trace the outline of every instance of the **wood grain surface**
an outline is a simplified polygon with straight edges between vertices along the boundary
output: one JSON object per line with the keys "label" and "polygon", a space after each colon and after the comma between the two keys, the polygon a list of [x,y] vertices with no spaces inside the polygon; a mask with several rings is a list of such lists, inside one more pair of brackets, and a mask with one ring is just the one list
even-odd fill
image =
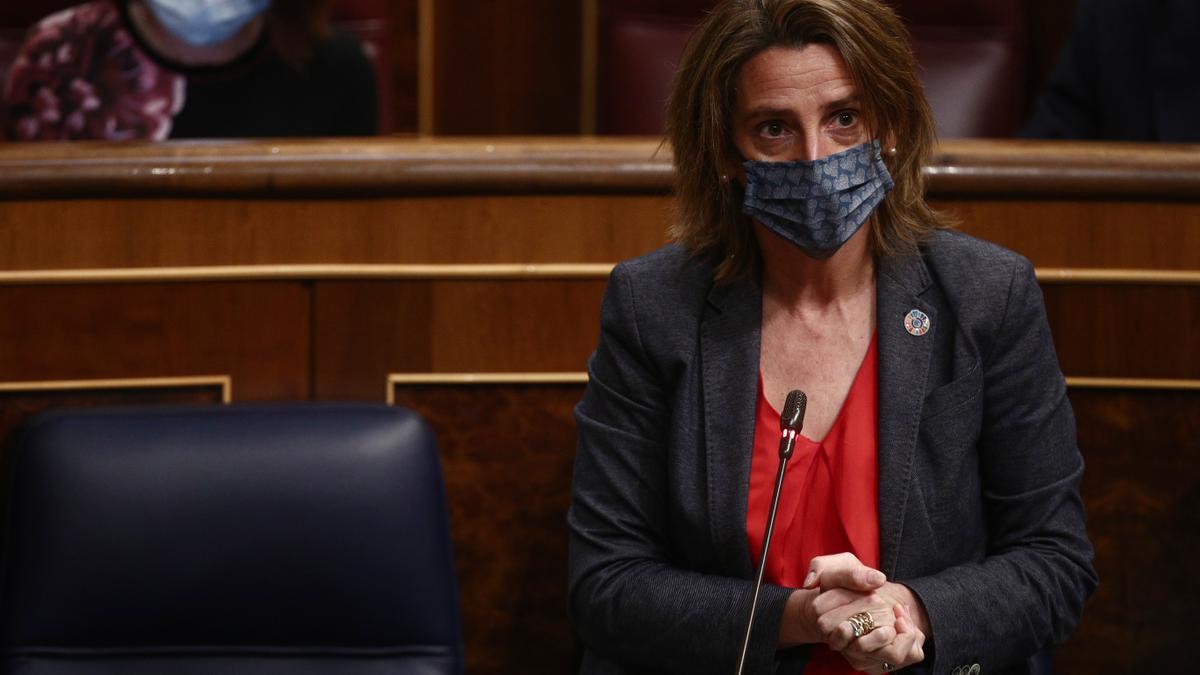
{"label": "wood grain surface", "polygon": [[388,373],[583,371],[599,332],[599,302],[605,286],[604,280],[556,281],[515,281],[322,282],[316,286],[314,339],[315,371],[313,375],[315,397],[326,399],[378,399]]}
{"label": "wood grain surface", "polygon": [[0,286],[0,370],[0,381],[68,380],[167,377],[215,374],[231,376],[235,400],[305,399],[309,397],[309,292],[303,283],[270,282],[259,284],[220,283],[214,284]]}
{"label": "wood grain surface", "polygon": [[1070,395],[1078,423],[1080,445],[1086,464],[1082,490],[1088,514],[1088,528],[1096,553],[1095,563],[1101,583],[1088,604],[1077,632],[1057,653],[1056,671],[1067,674],[1092,672],[1129,673],[1165,672],[1177,668],[1180,644],[1188,644],[1188,626],[1193,620],[1195,602],[1200,596],[1200,583],[1194,569],[1200,549],[1200,390],[1182,391],[1074,390]]}
{"label": "wood grain surface", "polygon": [[[670,149],[656,139],[604,138],[507,137],[471,139],[323,139],[264,141],[134,143],[0,144],[0,199],[115,197],[158,195],[322,196],[422,194],[573,193],[669,193],[673,178]],[[1192,201],[1200,197],[1200,153],[1194,145],[1021,141],[954,140],[941,143],[927,172],[931,197],[1070,198]]]}
{"label": "wood grain surface", "polygon": [[478,385],[408,385],[395,387],[395,403],[422,413],[437,433],[447,489],[459,591],[463,608],[468,673],[488,675],[505,675],[518,672],[557,675],[576,671],[580,652],[567,615],[566,549],[566,513],[570,497],[569,477],[574,455],[575,427],[571,412],[584,388],[576,384],[486,384]]}

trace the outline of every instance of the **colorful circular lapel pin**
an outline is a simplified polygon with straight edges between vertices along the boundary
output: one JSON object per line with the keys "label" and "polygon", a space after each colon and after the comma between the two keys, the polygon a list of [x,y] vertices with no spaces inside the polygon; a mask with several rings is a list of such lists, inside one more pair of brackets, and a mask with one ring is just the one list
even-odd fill
{"label": "colorful circular lapel pin", "polygon": [[929,329],[931,325],[929,317],[923,312],[917,309],[913,309],[904,317],[904,324],[906,329],[911,335],[918,336],[924,335]]}

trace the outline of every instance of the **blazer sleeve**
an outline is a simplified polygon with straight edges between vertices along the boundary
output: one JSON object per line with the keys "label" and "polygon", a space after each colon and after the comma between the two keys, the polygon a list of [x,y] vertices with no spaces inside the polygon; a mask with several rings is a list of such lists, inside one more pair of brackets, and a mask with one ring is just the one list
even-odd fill
{"label": "blazer sleeve", "polygon": [[[669,435],[672,417],[667,383],[642,340],[637,302],[627,266],[614,269],[602,304],[600,342],[589,363],[589,384],[576,412],[578,438],[569,515],[569,604],[578,631],[589,650],[634,672],[728,673],[737,665],[754,585],[750,580],[700,573],[675,566],[669,540]],[[759,603],[746,672],[773,672],[778,633],[788,589],[764,585]]]}
{"label": "blazer sleeve", "polygon": [[980,663],[985,673],[1017,664],[1052,643],[1062,642],[1075,628],[1085,600],[1097,584],[1079,489],[1084,463],[1077,447],[1075,424],[1047,322],[1042,296],[1030,262],[1016,255],[1004,314],[989,352],[984,355],[983,413],[978,452],[988,544],[986,557],[978,562],[951,567],[931,576],[903,581],[922,599],[931,621],[934,644],[933,673],[948,673],[955,665]]}

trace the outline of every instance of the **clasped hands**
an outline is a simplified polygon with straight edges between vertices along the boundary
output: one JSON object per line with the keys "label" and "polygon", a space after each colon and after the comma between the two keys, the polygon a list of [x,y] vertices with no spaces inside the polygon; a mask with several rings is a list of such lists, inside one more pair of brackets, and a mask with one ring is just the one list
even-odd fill
{"label": "clasped hands", "polygon": [[[794,591],[789,598],[780,631],[780,647],[821,642],[838,652],[857,670],[872,673],[888,672],[921,662],[924,658],[923,648],[929,624],[921,601],[905,586],[887,581],[884,573],[865,566],[850,552],[813,558],[802,589]],[[857,637],[851,618],[864,613],[870,616],[875,628]]]}

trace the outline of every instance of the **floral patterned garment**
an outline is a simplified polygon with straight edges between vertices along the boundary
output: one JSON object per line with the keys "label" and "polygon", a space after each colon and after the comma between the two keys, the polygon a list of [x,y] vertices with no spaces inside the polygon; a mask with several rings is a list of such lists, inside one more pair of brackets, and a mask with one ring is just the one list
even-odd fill
{"label": "floral patterned garment", "polygon": [[43,19],[31,30],[7,76],[3,93],[3,136],[10,140],[164,140],[170,135],[173,118],[183,107],[186,89],[184,76],[161,67],[142,51],[128,29],[116,4],[111,0],[100,0],[67,9]]}

